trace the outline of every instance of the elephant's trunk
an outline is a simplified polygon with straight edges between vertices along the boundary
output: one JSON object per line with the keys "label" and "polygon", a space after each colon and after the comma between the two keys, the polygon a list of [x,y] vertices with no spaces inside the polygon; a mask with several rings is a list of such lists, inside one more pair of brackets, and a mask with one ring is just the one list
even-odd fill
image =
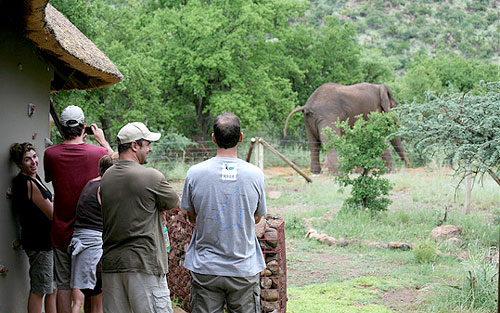
{"label": "elephant's trunk", "polygon": [[402,144],[401,139],[400,137],[396,137],[390,141],[392,145],[400,157],[406,164],[409,168],[411,165],[411,164],[409,160]]}
{"label": "elephant's trunk", "polygon": [[284,133],[284,137],[286,137],[286,131],[288,122],[291,116],[297,112],[302,111],[305,109],[305,106],[300,106],[302,107],[299,107],[295,109],[291,112],[289,114],[286,119],[283,132]]}

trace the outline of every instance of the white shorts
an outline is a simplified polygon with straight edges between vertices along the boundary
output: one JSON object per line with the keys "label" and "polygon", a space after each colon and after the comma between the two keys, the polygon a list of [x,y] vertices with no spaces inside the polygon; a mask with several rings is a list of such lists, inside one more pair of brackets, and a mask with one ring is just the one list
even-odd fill
{"label": "white shorts", "polygon": [[98,231],[87,229],[75,229],[70,245],[70,248],[72,252],[71,259],[71,280],[70,285],[72,289],[94,289],[97,279],[96,275],[97,265],[103,253],[102,246],[102,233]]}

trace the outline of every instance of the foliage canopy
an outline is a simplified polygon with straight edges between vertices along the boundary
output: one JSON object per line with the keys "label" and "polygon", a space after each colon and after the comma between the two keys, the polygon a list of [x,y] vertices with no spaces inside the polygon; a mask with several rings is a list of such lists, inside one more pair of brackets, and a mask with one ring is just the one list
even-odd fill
{"label": "foliage canopy", "polygon": [[318,30],[307,23],[304,19],[309,3],[293,0],[248,2],[241,0],[214,0],[165,1],[115,0],[100,2],[53,0],[53,4],[88,35],[113,61],[125,77],[124,81],[110,88],[81,92],[60,92],[52,97],[59,111],[69,103],[84,107],[88,122],[99,122],[111,140],[124,123],[141,120],[154,129],[179,133],[199,141],[207,140],[213,117],[225,111],[231,111],[239,115],[245,128],[252,130],[281,129],[284,117],[313,91],[319,85],[328,81],[355,82],[358,72],[360,48],[355,39],[356,33],[353,26],[331,17]]}
{"label": "foliage canopy", "polygon": [[438,96],[433,93],[428,93],[426,101],[422,103],[402,104],[397,108],[406,118],[401,121],[401,127],[399,134],[411,139],[416,148],[426,153],[432,153],[438,150],[445,154],[447,160],[457,167],[457,173],[465,174],[466,168],[470,168],[473,173],[479,174],[490,173],[500,164],[500,113],[500,82],[483,84],[484,92],[477,94],[473,91],[466,93],[456,92],[451,90]]}

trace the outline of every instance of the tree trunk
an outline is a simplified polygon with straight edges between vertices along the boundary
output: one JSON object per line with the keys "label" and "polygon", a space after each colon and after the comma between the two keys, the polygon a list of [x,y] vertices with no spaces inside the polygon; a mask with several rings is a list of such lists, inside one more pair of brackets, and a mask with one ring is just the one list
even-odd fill
{"label": "tree trunk", "polygon": [[198,129],[194,139],[201,144],[206,142],[210,127],[211,116],[209,110],[205,111],[206,105],[206,98],[199,98],[196,104],[196,125]]}

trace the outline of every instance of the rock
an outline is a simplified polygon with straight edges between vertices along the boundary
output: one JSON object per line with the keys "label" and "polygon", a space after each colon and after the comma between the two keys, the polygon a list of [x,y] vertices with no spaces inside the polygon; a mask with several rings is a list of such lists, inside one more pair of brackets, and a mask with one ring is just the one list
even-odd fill
{"label": "rock", "polygon": [[338,240],[338,244],[343,247],[345,247],[349,245],[349,241],[345,238],[341,238]]}
{"label": "rock", "polygon": [[272,275],[272,272],[268,269],[267,268],[265,269],[262,271],[261,270],[260,276],[263,277],[267,277]]}
{"label": "rock", "polygon": [[271,191],[267,193],[267,197],[271,199],[276,199],[280,198],[281,194],[281,192],[279,191]]}
{"label": "rock", "polygon": [[276,310],[278,310],[279,312],[280,307],[278,302],[277,301],[273,302],[262,301],[262,305],[264,313],[265,312],[270,312]]}
{"label": "rock", "polygon": [[388,246],[392,249],[398,249],[404,251],[406,251],[411,250],[411,246],[409,244],[398,242],[389,242]]}
{"label": "rock", "polygon": [[318,241],[323,242],[323,240],[324,240],[328,237],[329,237],[327,234],[323,233],[321,234],[319,234],[317,239]]}
{"label": "rock", "polygon": [[267,264],[267,269],[272,272],[273,275],[276,275],[278,273],[279,265],[277,261],[275,260],[272,261],[268,263]]}
{"label": "rock", "polygon": [[265,217],[265,218],[267,222],[267,226],[272,228],[277,229],[283,222],[283,220],[281,216],[277,215],[273,215],[267,214]]}
{"label": "rock", "polygon": [[349,240],[349,245],[354,246],[352,245],[361,246],[362,242],[361,240],[357,239],[353,239]]}
{"label": "rock", "polygon": [[388,244],[387,243],[379,242],[370,241],[367,245],[368,246],[372,248],[383,249],[388,248]]}
{"label": "rock", "polygon": [[278,243],[278,233],[276,229],[272,228],[267,228],[265,232],[264,237],[266,241],[271,247],[276,248]]}
{"label": "rock", "polygon": [[277,253],[267,253],[266,257],[265,255],[265,260],[266,264],[273,260],[278,260],[279,258],[279,257]]}
{"label": "rock", "polygon": [[261,288],[266,289],[268,289],[272,287],[273,283],[272,279],[267,277],[262,277],[260,281]]}
{"label": "rock", "polygon": [[[279,284],[279,278],[277,277],[271,277],[272,283],[272,288],[278,288]],[[282,271],[280,274],[281,277],[281,281],[284,281],[285,277],[284,278],[284,274]]]}
{"label": "rock", "polygon": [[311,228],[310,228],[306,234],[306,238],[310,238],[317,239],[319,238],[319,234],[315,229]]}
{"label": "rock", "polygon": [[279,296],[278,290],[274,289],[262,289],[261,292],[261,296],[263,300],[268,301],[277,301]]}
{"label": "rock", "polygon": [[321,242],[326,244],[329,245],[336,245],[340,242],[338,240],[332,237],[328,236],[324,238]]}
{"label": "rock", "polygon": [[266,230],[266,219],[261,219],[259,223],[255,225],[255,230],[257,238],[262,239],[264,235]]}
{"label": "rock", "polygon": [[436,241],[442,241],[451,238],[460,238],[461,236],[462,231],[462,227],[451,225],[445,225],[434,228],[431,232],[431,238],[432,238]]}
{"label": "rock", "polygon": [[448,246],[451,247],[461,247],[463,245],[463,241],[462,240],[458,238],[452,237],[453,238],[446,239],[443,243]]}

